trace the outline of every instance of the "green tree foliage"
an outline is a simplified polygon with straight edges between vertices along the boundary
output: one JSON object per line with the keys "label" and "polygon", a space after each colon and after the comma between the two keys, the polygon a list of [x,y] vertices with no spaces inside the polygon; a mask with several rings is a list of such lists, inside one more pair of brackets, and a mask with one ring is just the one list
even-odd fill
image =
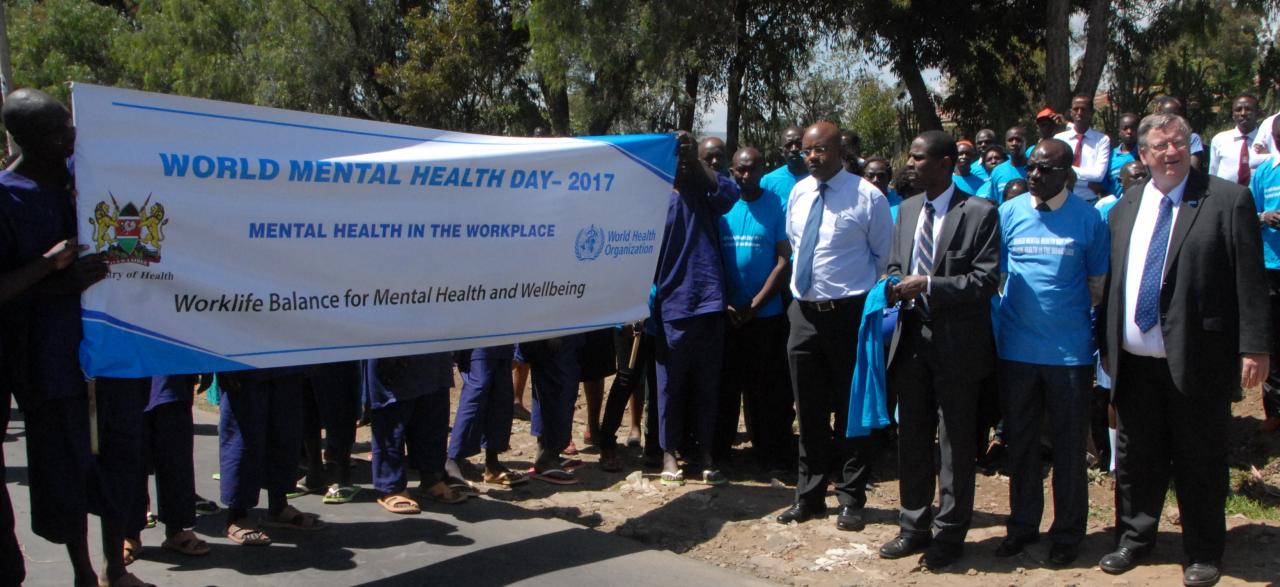
{"label": "green tree foliage", "polygon": [[39,88],[65,100],[68,95],[67,81],[81,81],[104,84],[118,83],[121,68],[112,51],[113,41],[123,33],[126,23],[110,8],[78,0],[50,0],[43,2],[23,0],[9,3],[6,9],[14,75],[11,86]]}

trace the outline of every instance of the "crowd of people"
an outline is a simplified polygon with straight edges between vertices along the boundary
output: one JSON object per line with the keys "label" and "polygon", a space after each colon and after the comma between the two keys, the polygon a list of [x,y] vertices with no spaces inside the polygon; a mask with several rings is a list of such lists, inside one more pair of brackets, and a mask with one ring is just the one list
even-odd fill
{"label": "crowd of people", "polygon": [[[1089,455],[1116,479],[1116,548],[1098,563],[1108,573],[1123,574],[1154,548],[1158,521],[1171,480],[1181,509],[1186,585],[1213,585],[1219,578],[1224,546],[1229,407],[1238,390],[1264,383],[1264,434],[1280,429],[1280,361],[1270,361],[1280,313],[1280,116],[1259,123],[1258,100],[1243,94],[1231,103],[1236,126],[1205,143],[1187,125],[1177,98],[1161,98],[1149,115],[1122,114],[1114,139],[1094,127],[1094,97],[1076,96],[1068,113],[1037,113],[1038,142],[1023,127],[975,132],[972,142],[931,130],[914,138],[899,174],[886,157],[861,157],[858,135],[826,121],[783,129],[778,148],[784,164],[767,171],[765,153],[748,146],[730,154],[721,140],[678,133],[678,162],[646,320],[594,332],[459,352],[201,375],[84,381],[79,367],[80,293],[109,274],[104,259],[77,245],[71,157],[76,133],[65,107],[43,92],[26,89],[8,95],[1,114],[22,154],[0,177],[0,421],[7,427],[12,396],[25,417],[33,533],[66,547],[78,585],[145,585],[125,568],[140,555],[152,502],[166,537],[160,547],[194,557],[210,549],[192,530],[196,515],[220,509],[195,493],[192,402],[201,390],[217,391],[220,497],[228,540],[247,546],[267,546],[275,529],[320,530],[321,517],[289,505],[290,497],[321,492],[325,504],[349,503],[362,490],[351,481],[351,455],[359,420],[370,424],[373,489],[388,514],[419,514],[423,502],[458,504],[477,494],[474,484],[578,484],[573,415],[580,385],[588,405],[583,443],[598,447],[603,471],[623,470],[617,435],[630,406],[631,437],[665,485],[729,483],[729,454],[744,418],[754,461],[768,470],[797,472],[794,501],[776,517],[779,524],[804,523],[826,514],[828,484],[837,495],[836,528],[860,532],[873,465],[897,444],[901,532],[878,551],[889,560],[921,553],[920,565],[936,571],[959,561],[973,516],[976,470],[1002,452],[1010,481],[1010,516],[996,557],[1014,556],[1041,538],[1044,438],[1053,470],[1049,565],[1074,563],[1087,528]],[[7,490],[0,492],[0,584],[21,584],[25,573]],[[538,453],[527,471],[503,463],[515,418],[530,418]],[[105,569],[97,576],[87,541],[88,513],[100,517]],[[450,394],[456,367],[462,383],[451,427]],[[254,513],[265,488],[267,511]],[[532,382],[528,411],[522,389]],[[410,491],[410,468],[421,481]]]}

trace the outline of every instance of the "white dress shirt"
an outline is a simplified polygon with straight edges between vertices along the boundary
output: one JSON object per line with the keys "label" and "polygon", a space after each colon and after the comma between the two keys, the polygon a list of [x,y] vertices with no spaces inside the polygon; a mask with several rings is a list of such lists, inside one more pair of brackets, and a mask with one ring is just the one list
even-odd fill
{"label": "white dress shirt", "polygon": [[[1108,179],[1111,149],[1109,136],[1091,127],[1085,131],[1079,166],[1073,166],[1077,179],[1072,191],[1074,195],[1088,202],[1094,202],[1099,196],[1089,188],[1088,183],[1101,183]],[[1067,143],[1072,150],[1074,159],[1074,150],[1077,145],[1079,135],[1074,127],[1058,134],[1053,137]]]}
{"label": "white dress shirt", "polygon": [[[1213,175],[1234,183],[1238,181],[1241,146],[1243,143],[1246,149],[1251,153],[1258,129],[1246,135],[1241,133],[1237,126],[1214,136],[1211,142],[1208,172]],[[1250,157],[1249,168],[1256,168],[1262,159],[1254,163],[1254,158]]]}
{"label": "white dress shirt", "polygon": [[[887,199],[873,184],[842,169],[826,182],[828,186],[823,201],[824,209],[813,257],[813,281],[809,292],[798,292],[793,269],[789,285],[794,298],[806,301],[827,301],[865,294],[886,270],[892,240],[893,222]],[[786,231],[793,251],[799,251],[802,235],[811,209],[819,197],[819,180],[810,176],[797,183],[791,192],[786,211]]]}
{"label": "white dress shirt", "polygon": [[[947,209],[951,207],[951,198],[956,192],[956,185],[953,181],[945,190],[930,202],[928,196],[922,191],[919,195],[922,199],[920,206],[920,215],[916,220],[916,229],[911,233],[915,235],[911,241],[911,265],[906,275],[916,275],[916,258],[919,251],[920,234],[924,229],[924,206],[926,202],[933,204],[933,266],[938,267],[938,240],[942,238],[942,227],[946,224],[947,216]],[[923,292],[927,294],[933,293],[933,275],[925,275],[928,279]]]}
{"label": "white dress shirt", "polygon": [[[1148,181],[1142,193],[1139,209],[1129,239],[1129,246],[1125,269],[1124,294],[1124,316],[1122,349],[1134,355],[1162,358],[1166,356],[1161,322],[1143,334],[1135,322],[1138,297],[1147,256],[1159,211],[1161,198],[1166,196],[1157,189],[1154,181]],[[1179,206],[1184,194],[1187,180],[1185,179],[1167,194],[1172,203],[1170,223],[1170,238],[1176,225]],[[1164,267],[1168,266],[1168,253],[1169,241],[1161,245],[1167,248]]]}
{"label": "white dress shirt", "polygon": [[1252,147],[1262,146],[1266,152],[1260,154],[1251,148],[1251,166],[1256,167],[1264,161],[1272,154],[1277,153],[1277,146],[1271,131],[1274,121],[1280,113],[1265,118],[1259,125]]}

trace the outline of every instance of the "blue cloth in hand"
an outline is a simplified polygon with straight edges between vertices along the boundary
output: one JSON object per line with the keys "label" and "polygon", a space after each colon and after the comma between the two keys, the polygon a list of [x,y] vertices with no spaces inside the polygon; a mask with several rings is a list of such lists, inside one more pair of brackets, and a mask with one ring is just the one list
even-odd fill
{"label": "blue cloth in hand", "polygon": [[869,290],[864,306],[858,337],[858,353],[851,385],[846,437],[851,438],[869,436],[872,430],[887,427],[891,422],[886,403],[887,387],[885,334],[881,327],[887,305],[886,287],[898,283],[899,278],[893,276],[879,281]]}

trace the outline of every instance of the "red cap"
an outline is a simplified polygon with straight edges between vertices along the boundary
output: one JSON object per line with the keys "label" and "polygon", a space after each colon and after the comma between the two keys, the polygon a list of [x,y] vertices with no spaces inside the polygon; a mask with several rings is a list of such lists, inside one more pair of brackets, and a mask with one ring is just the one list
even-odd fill
{"label": "red cap", "polygon": [[1039,112],[1036,116],[1037,121],[1044,118],[1053,118],[1059,115],[1050,108],[1046,107]]}

